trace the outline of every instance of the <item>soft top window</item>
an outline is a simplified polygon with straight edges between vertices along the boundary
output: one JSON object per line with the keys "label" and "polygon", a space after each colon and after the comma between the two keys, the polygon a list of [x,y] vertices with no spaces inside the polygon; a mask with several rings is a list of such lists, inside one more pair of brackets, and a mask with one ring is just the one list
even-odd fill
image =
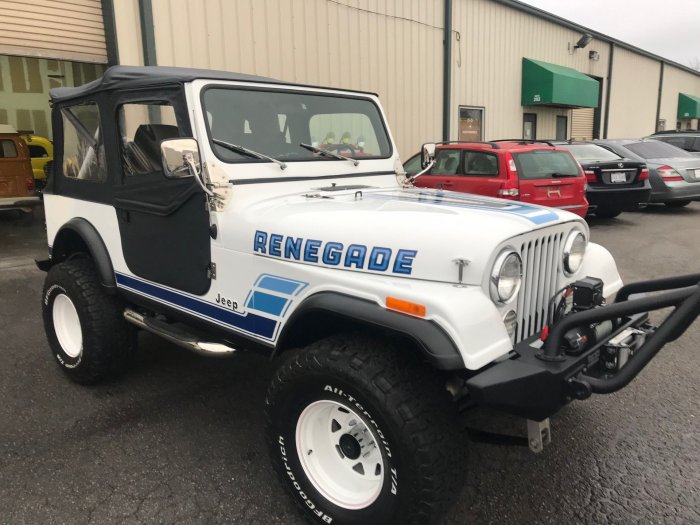
{"label": "soft top window", "polygon": [[369,99],[310,93],[277,92],[219,87],[212,87],[204,90],[202,97],[212,147],[216,155],[225,162],[256,162],[255,158],[233,151],[220,143],[225,142],[285,161],[329,160],[317,153],[301,147],[300,143],[329,150],[340,155],[357,158],[385,158],[391,155],[391,145],[377,106]]}
{"label": "soft top window", "polygon": [[104,148],[103,139],[100,128],[100,119],[98,107],[93,103],[61,108],[61,113],[63,121],[63,155],[62,172],[66,178],[96,182],[102,182],[106,180],[107,172],[104,155]]}

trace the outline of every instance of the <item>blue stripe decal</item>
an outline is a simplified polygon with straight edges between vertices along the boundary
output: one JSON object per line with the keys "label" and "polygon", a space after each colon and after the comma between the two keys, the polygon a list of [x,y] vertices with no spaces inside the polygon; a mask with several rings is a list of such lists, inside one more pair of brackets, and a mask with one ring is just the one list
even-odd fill
{"label": "blue stripe decal", "polygon": [[239,330],[271,340],[275,333],[278,323],[277,321],[251,313],[241,314],[216,306],[212,304],[144,281],[138,280],[126,275],[115,272],[117,284],[158,300],[166,302],[235,328]]}
{"label": "blue stripe decal", "polygon": [[279,316],[285,308],[289,300],[278,296],[272,295],[258,291],[255,291],[246,305],[246,307],[273,315]]}
{"label": "blue stripe decal", "polygon": [[469,196],[437,194],[422,192],[405,195],[367,194],[364,198],[376,198],[384,200],[394,200],[415,202],[442,206],[475,209],[518,215],[535,224],[542,224],[558,220],[559,217],[557,213],[546,208],[520,203],[501,203],[476,200]]}
{"label": "blue stripe decal", "polygon": [[268,275],[264,275],[257,284],[257,287],[289,295],[294,294],[300,286],[307,284]]}

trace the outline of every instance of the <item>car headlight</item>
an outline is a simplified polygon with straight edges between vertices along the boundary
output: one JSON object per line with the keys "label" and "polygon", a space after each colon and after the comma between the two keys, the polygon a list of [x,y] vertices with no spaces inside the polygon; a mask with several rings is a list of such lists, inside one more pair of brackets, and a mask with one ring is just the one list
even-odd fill
{"label": "car headlight", "polygon": [[579,231],[575,231],[570,234],[565,243],[563,254],[563,266],[565,274],[569,276],[575,273],[581,268],[586,250],[587,242],[583,233]]}
{"label": "car headlight", "polygon": [[522,264],[520,256],[515,251],[509,250],[504,250],[497,258],[494,264],[490,280],[490,290],[491,298],[496,302],[504,303],[510,300],[517,292],[521,284],[522,270]]}

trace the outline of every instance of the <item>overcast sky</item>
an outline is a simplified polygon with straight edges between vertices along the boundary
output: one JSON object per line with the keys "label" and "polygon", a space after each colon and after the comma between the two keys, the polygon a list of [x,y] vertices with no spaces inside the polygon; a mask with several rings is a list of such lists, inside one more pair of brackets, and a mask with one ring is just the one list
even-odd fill
{"label": "overcast sky", "polygon": [[700,64],[700,0],[520,0],[529,4],[577,23],[687,66]]}

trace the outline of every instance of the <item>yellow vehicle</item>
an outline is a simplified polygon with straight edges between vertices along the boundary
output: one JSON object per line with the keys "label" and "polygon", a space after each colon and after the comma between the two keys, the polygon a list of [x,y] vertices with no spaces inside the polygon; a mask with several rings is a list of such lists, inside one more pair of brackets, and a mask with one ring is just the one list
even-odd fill
{"label": "yellow vehicle", "polygon": [[49,161],[53,160],[53,143],[47,138],[33,134],[33,130],[19,131],[20,135],[27,145],[30,153],[33,176],[36,182],[37,189],[41,189],[45,186],[46,182],[45,166]]}

